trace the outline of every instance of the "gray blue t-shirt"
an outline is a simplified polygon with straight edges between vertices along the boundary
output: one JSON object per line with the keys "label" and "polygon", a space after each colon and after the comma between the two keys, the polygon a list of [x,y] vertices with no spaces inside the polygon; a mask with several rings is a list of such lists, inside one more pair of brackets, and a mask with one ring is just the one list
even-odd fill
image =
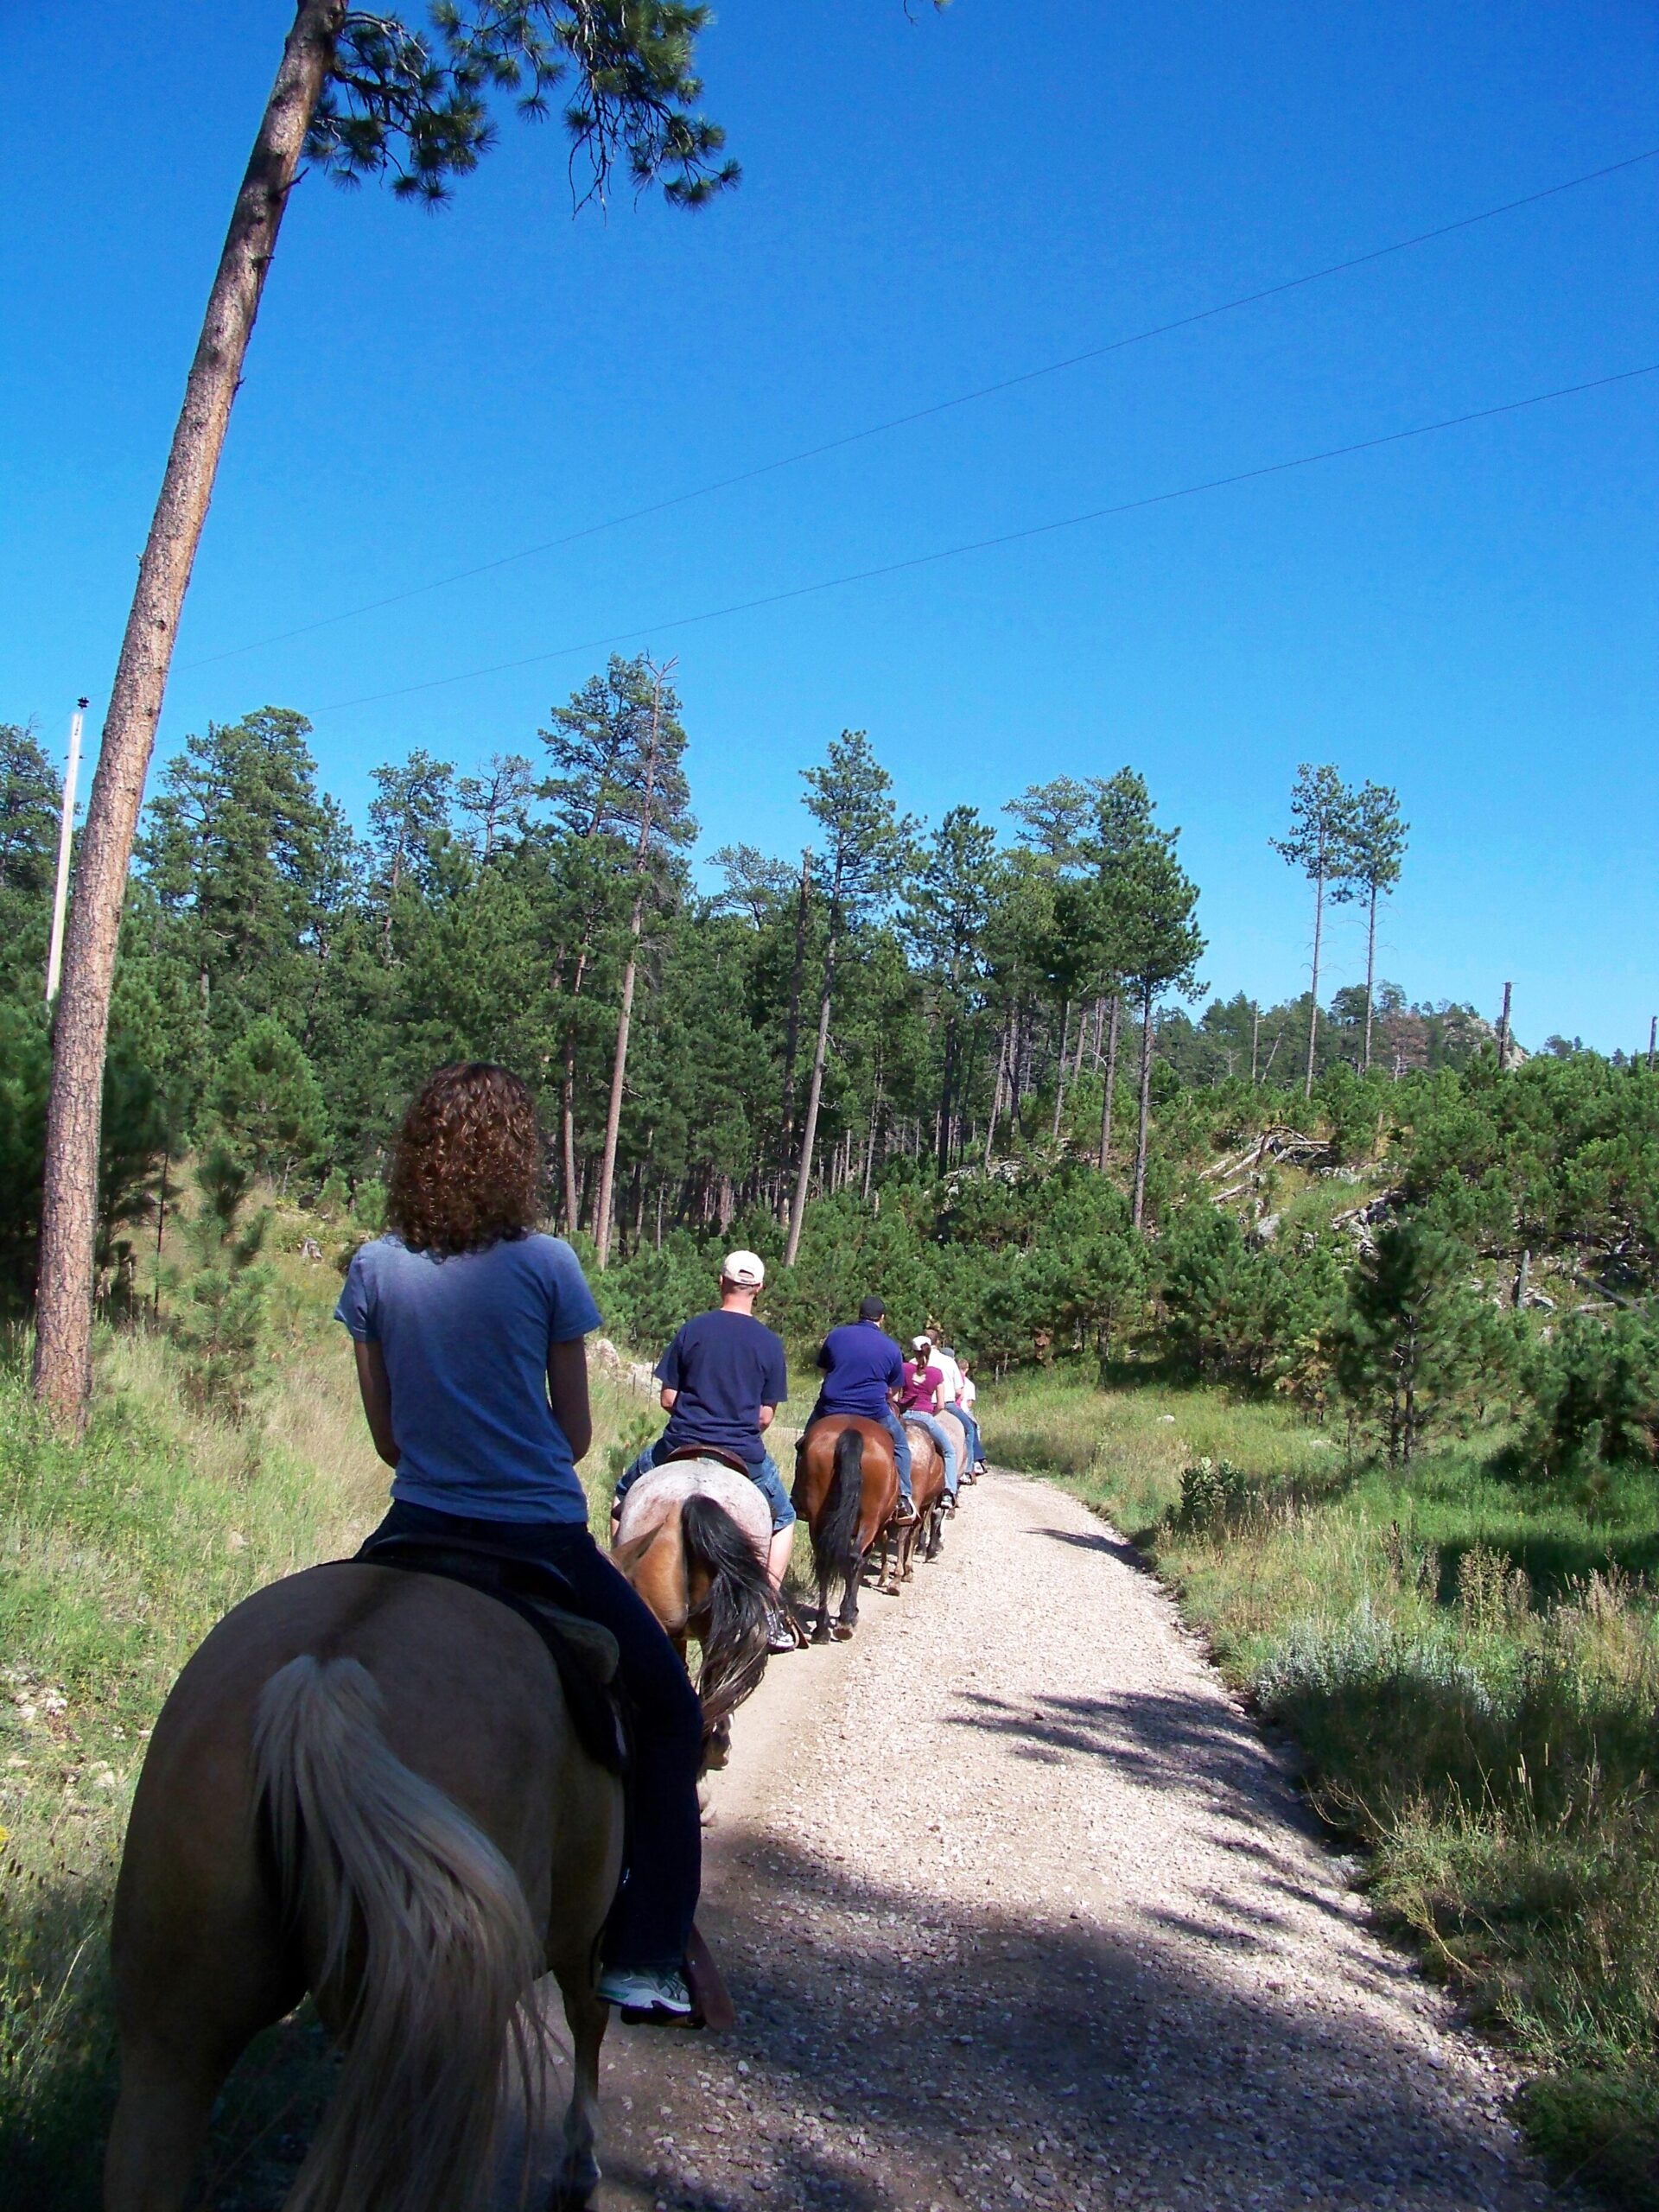
{"label": "gray blue t-shirt", "polygon": [[335,1314],[355,1340],[379,1343],[390,1379],[393,1430],[400,1455],[391,1487],[393,1497],[434,1510],[485,1520],[587,1522],[588,1508],[569,1445],[548,1402],[546,1371],[550,1345],[580,1338],[601,1319],[575,1253],[564,1241],[541,1234],[500,1242],[480,1251],[440,1257],[411,1250],[390,1233],[360,1249],[353,1260]]}

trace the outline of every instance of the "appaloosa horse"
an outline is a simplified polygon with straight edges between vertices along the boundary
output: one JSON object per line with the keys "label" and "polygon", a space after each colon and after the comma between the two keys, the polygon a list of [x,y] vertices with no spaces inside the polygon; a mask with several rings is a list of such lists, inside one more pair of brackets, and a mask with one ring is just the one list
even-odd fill
{"label": "appaloosa horse", "polygon": [[599,2051],[609,2011],[594,1993],[594,1954],[618,1881],[622,1843],[621,1784],[578,1745],[552,1660],[536,1630],[503,1604],[458,1583],[380,1566],[341,1562],[289,1577],[250,1597],[212,1632],[186,1667],[157,1720],[134,1802],[116,1898],[112,1948],[121,2080],[105,2162],[105,2212],[181,2212],[214,2099],[241,2050],[309,1992],[343,2055],[334,2095],[287,2204],[308,2212],[482,2212],[510,2075],[529,2086],[533,2139],[547,2052],[531,1986],[544,1970],[556,1974],[574,2044],[574,2083],[552,2208],[585,2208],[600,2177],[594,2153]]}
{"label": "appaloosa horse", "polygon": [[723,1768],[729,1754],[731,1713],[758,1686],[766,1665],[773,1599],[766,1569],[772,1518],[765,1500],[751,1478],[715,1459],[671,1459],[639,1477],[626,1493],[611,1555],[685,1659],[689,1638],[702,1646],[697,1686],[703,1711],[703,1765]]}
{"label": "appaloosa horse", "polygon": [[841,1586],[843,1596],[832,1634],[842,1639],[851,1637],[857,1624],[860,1575],[867,1554],[892,1517],[899,1493],[893,1443],[881,1422],[858,1416],[832,1414],[811,1423],[798,1444],[792,1503],[809,1525],[818,1594],[817,1618],[811,1640],[817,1644],[831,1640],[830,1603],[834,1586]]}

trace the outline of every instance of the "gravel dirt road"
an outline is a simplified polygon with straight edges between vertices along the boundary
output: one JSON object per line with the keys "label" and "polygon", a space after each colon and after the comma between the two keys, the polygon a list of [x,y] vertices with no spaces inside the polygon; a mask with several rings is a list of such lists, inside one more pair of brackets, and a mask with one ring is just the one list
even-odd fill
{"label": "gravel dirt road", "polygon": [[604,2075],[606,2212],[969,2207],[1300,2208],[1434,2212],[1559,2206],[1503,2116],[1509,2078],[1403,1959],[1378,1941],[1258,1731],[1229,1699],[1162,1592],[1116,1535],[1064,1492],[999,1473],[967,1492],[943,1554],[893,1601],[868,1595],[855,1641],[779,1659],[738,1723],[732,1769],[715,1780],[703,1923],[726,1969],[741,2017],[729,2037],[613,2030]]}

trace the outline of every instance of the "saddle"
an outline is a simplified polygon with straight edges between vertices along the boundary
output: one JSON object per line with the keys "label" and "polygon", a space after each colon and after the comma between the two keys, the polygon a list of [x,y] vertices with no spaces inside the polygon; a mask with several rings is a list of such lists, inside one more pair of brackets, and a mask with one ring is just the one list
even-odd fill
{"label": "saddle", "polygon": [[575,1610],[575,1593],[566,1578],[550,1565],[492,1546],[447,1542],[423,1536],[393,1535],[370,1539],[354,1557],[356,1562],[441,1576],[493,1598],[524,1619],[539,1636],[558,1675],[574,1732],[586,1754],[614,1775],[623,1775],[628,1765],[626,1720],[617,1682],[620,1653],[610,1630]]}
{"label": "saddle", "polygon": [[677,1462],[702,1459],[712,1460],[749,1478],[753,1478],[753,1470],[735,1453],[719,1446],[690,1444],[674,1448],[658,1465],[662,1467]]}

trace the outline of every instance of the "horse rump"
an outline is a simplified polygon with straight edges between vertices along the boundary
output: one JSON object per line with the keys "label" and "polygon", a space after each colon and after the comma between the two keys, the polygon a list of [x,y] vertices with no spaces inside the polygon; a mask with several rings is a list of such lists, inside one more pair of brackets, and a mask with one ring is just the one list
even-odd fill
{"label": "horse rump", "polygon": [[767,1661],[772,1601],[770,1581],[749,1541],[732,1515],[713,1499],[696,1492],[684,1499],[680,1512],[681,1533],[688,1559],[711,1577],[698,1686],[706,1728],[728,1717],[759,1687]]}
{"label": "horse rump", "polygon": [[260,1695],[253,1743],[257,1800],[285,1916],[302,1947],[308,1981],[345,2048],[338,2086],[284,2212],[474,2212],[486,2202],[508,2084],[507,2052],[534,2109],[547,2075],[545,2032],[531,1993],[544,1959],[518,1877],[494,1844],[452,1800],[397,1759],[383,1734],[381,1695],[372,1675],[357,1660],[302,1655],[275,1673]]}

